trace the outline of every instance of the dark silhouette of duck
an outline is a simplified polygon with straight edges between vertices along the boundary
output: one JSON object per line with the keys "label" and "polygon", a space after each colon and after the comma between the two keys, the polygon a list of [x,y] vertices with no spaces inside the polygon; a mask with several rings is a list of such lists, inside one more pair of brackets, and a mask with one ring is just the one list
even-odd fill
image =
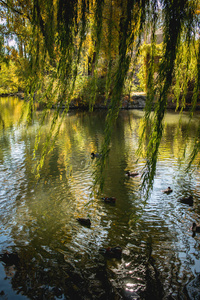
{"label": "dark silhouette of duck", "polygon": [[163,190],[163,193],[168,194],[172,193],[173,191],[169,186],[167,189]]}
{"label": "dark silhouette of duck", "polygon": [[117,247],[111,247],[103,248],[99,249],[99,252],[106,257],[111,258],[116,258],[120,259],[122,254],[122,248],[119,246],[115,246]]}
{"label": "dark silhouette of duck", "polygon": [[196,226],[198,225],[194,222],[192,226],[192,228],[193,236],[192,234],[193,238],[196,234],[196,233],[200,233],[200,226]]}
{"label": "dark silhouette of duck", "polygon": [[7,266],[15,265],[15,266],[19,264],[20,260],[17,252],[9,253],[10,252],[6,252],[2,254],[0,254],[0,261],[4,262]]}
{"label": "dark silhouette of duck", "polygon": [[116,198],[114,197],[102,197],[102,200],[106,203],[115,204],[116,202]]}
{"label": "dark silhouette of duck", "polygon": [[189,206],[193,206],[193,197],[191,195],[188,197],[183,197],[178,200],[180,202],[184,204],[188,204]]}
{"label": "dark silhouette of duck", "polygon": [[138,172],[134,172],[128,171],[127,170],[126,175],[130,177],[135,177],[139,175],[139,173]]}
{"label": "dark silhouette of duck", "polygon": [[100,158],[102,155],[101,154],[92,152],[91,154],[91,158]]}
{"label": "dark silhouette of duck", "polygon": [[77,218],[77,220],[81,225],[89,227],[91,226],[91,222],[89,218]]}

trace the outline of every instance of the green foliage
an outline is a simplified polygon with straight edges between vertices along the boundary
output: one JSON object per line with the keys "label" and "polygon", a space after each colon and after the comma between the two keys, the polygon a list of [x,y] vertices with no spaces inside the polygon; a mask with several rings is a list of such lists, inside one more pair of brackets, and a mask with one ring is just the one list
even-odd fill
{"label": "green foliage", "polygon": [[[19,72],[22,77],[26,74],[27,79],[26,84],[27,98],[30,102],[29,118],[34,107],[34,102],[40,98],[46,101],[49,106],[54,102],[57,108],[55,112],[51,127],[40,162],[37,167],[39,173],[46,155],[53,147],[63,117],[67,111],[73,95],[82,98],[88,95],[91,110],[98,99],[99,90],[111,101],[106,120],[105,139],[102,148],[102,160],[99,160],[99,172],[97,176],[97,182],[102,175],[110,147],[110,139],[114,125],[120,109],[122,94],[125,89],[130,93],[132,86],[132,77],[137,75],[139,65],[143,66],[138,76],[141,80],[141,87],[146,90],[147,96],[144,125],[141,135],[141,144],[147,140],[148,144],[146,151],[146,165],[143,177],[143,187],[147,189],[147,194],[152,186],[155,173],[159,147],[163,131],[163,120],[167,106],[168,94],[174,92],[178,109],[180,105],[180,97],[182,102],[181,107],[185,105],[185,99],[189,83],[193,82],[193,96],[191,106],[191,116],[195,109],[199,93],[199,46],[197,42],[198,36],[199,21],[197,12],[199,1],[195,0],[178,0],[174,1],[164,0],[116,0],[112,1],[108,0],[73,0],[67,1],[57,0],[0,2],[9,33],[15,36],[17,42],[19,56],[17,60],[26,69],[26,73]],[[160,26],[163,30],[163,42],[160,46],[156,45],[156,31]],[[151,43],[147,45],[143,43],[144,37],[148,35],[151,37]],[[194,145],[192,160],[198,152],[198,147]],[[159,63],[155,65],[154,61],[157,55],[161,56]],[[152,119],[150,112],[154,107],[154,116]],[[67,106],[65,110],[60,110],[63,105]],[[24,33],[20,35],[19,28]],[[43,121],[47,113],[44,112]],[[90,73],[89,78],[85,77]]]}
{"label": "green foliage", "polygon": [[1,64],[0,81],[0,93],[3,94],[15,93],[18,92],[20,85],[18,78],[16,75],[17,69],[16,65],[11,61],[9,64],[3,63]]}
{"label": "green foliage", "polygon": [[80,102],[84,104],[84,102],[88,108],[89,106],[94,99],[94,92],[96,95],[96,102],[99,101],[99,95],[100,97],[100,98],[104,97],[106,90],[106,85],[105,87],[106,82],[106,78],[97,78],[95,85],[95,88],[94,86],[93,77],[83,76],[78,76],[77,78],[76,85],[73,96],[75,98],[80,99]]}
{"label": "green foliage", "polygon": [[[146,91],[148,86],[150,90],[150,88],[149,83],[147,77],[150,76],[152,77],[155,72],[158,72],[159,67],[159,63],[158,62],[154,63],[154,58],[156,58],[160,61],[163,55],[163,43],[159,44],[156,44],[155,41],[151,44],[149,44],[143,43],[140,48],[140,51],[137,64],[138,64],[138,68],[139,70],[137,76],[139,78],[139,82],[141,90]],[[152,65],[149,69],[149,63],[153,64]],[[153,74],[148,74],[148,70]],[[146,60],[149,59],[149,61]]]}

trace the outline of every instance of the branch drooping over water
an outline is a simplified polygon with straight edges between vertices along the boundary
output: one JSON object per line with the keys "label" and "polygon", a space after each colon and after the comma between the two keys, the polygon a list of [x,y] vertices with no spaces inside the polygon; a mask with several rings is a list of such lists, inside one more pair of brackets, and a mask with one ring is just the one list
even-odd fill
{"label": "branch drooping over water", "polygon": [[[143,186],[149,190],[152,186],[155,173],[159,147],[163,131],[163,120],[166,110],[168,94],[174,80],[176,81],[177,95],[180,95],[181,81],[177,76],[182,72],[178,72],[182,59],[186,59],[181,55],[177,55],[186,44],[188,50],[185,68],[190,68],[191,57],[196,50],[199,24],[198,5],[198,0],[179,0],[175,1],[167,0],[113,0],[98,0],[94,1],[86,0],[71,0],[67,1],[55,0],[33,0],[27,10],[30,14],[24,14],[24,18],[28,15],[26,21],[30,29],[27,61],[29,62],[29,67],[27,79],[27,95],[34,104],[35,95],[40,92],[40,97],[47,100],[50,107],[53,100],[57,111],[54,115],[52,128],[46,144],[50,143],[52,137],[53,146],[56,134],[54,129],[59,127],[55,126],[62,106],[66,104],[66,113],[76,87],[77,78],[91,77],[92,92],[90,105],[92,109],[96,98],[98,77],[106,77],[105,97],[111,99],[106,121],[105,138],[102,148],[102,158],[106,158],[108,154],[112,129],[118,116],[126,78],[129,73],[131,64],[135,64],[140,53],[140,47],[150,31],[152,37],[151,42],[150,61],[146,81],[147,97],[144,127],[141,139],[141,145],[151,121],[152,123],[146,154],[146,165],[143,178]],[[156,38],[155,33],[157,28],[162,28],[164,37],[162,49],[163,54],[159,67],[159,71],[155,79],[154,62]],[[199,54],[193,58],[195,79],[194,92],[192,107],[192,113],[195,109],[199,91]],[[10,5],[8,16],[22,10],[11,3],[3,7],[5,12]],[[186,76],[183,90],[186,88],[190,72],[184,71]],[[150,114],[155,101],[154,119],[150,120]],[[195,157],[199,150],[196,145],[191,160]],[[103,172],[104,165],[103,162],[100,166],[99,178]],[[87,71],[90,63],[92,72]],[[44,150],[43,160],[48,151]],[[179,100],[177,96],[177,108],[179,105]]]}

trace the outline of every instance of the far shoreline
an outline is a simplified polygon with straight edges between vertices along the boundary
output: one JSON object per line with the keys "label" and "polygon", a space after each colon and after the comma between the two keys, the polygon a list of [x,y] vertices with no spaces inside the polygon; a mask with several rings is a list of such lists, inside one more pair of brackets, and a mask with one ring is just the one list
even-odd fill
{"label": "far shoreline", "polygon": [[[139,92],[137,93],[136,93],[131,96],[126,95],[122,96],[122,103],[120,109],[125,110],[138,109],[143,110],[145,107],[146,102],[146,98],[147,96],[145,92]],[[74,98],[76,99],[71,100],[69,107],[70,110],[90,110],[90,107],[89,102],[83,101],[83,100],[79,98]],[[101,95],[97,97],[97,101],[96,102],[93,106],[93,110],[100,109],[109,109],[110,105],[110,100],[109,98],[105,104],[105,96]],[[175,99],[173,102],[173,97],[169,95],[168,100],[167,107],[165,108],[169,109],[179,111],[183,108],[180,104],[177,110]],[[17,97],[22,100],[26,99],[25,98],[25,93],[23,92],[18,92],[14,93],[4,93],[0,94],[0,97]],[[186,97],[186,101],[185,105],[183,109],[185,111],[189,111],[192,107],[191,100],[192,102],[192,95],[189,91]],[[46,107],[45,106],[45,102],[37,102],[38,104],[37,110],[41,110]],[[198,97],[198,99],[195,110],[198,111],[200,110],[200,97]],[[58,106],[59,105],[53,104],[51,108],[55,110]],[[66,104],[65,106],[64,103],[60,109],[62,110],[66,108]],[[152,109],[153,111],[154,106],[153,104]],[[181,104],[181,99],[180,102]]]}

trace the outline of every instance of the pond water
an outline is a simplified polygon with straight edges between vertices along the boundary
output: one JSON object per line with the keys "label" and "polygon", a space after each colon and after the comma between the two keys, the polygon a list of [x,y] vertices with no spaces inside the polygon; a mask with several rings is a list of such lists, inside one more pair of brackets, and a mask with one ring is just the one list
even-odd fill
{"label": "pond water", "polygon": [[[127,170],[142,172],[146,159],[136,156],[139,139],[138,134],[144,112],[136,110],[121,111],[112,135],[111,148],[106,169],[106,176],[102,195],[93,195],[92,189],[95,178],[94,173],[98,159],[91,159],[91,153],[100,151],[103,139],[106,111],[83,112],[71,111],[67,114],[63,122],[53,150],[46,158],[39,181],[33,174],[33,168],[42,151],[40,144],[33,159],[35,138],[39,128],[38,120],[42,112],[38,110],[30,127],[26,127],[24,123],[18,124],[24,101],[13,98],[0,98],[1,112],[0,133],[0,253],[12,253],[17,252],[20,259],[20,269],[18,263],[0,263],[0,298],[7,299],[101,299],[97,292],[95,277],[95,270],[106,261],[106,271],[111,284],[119,294],[118,299],[156,299],[155,291],[152,286],[152,294],[147,297],[145,293],[147,286],[147,265],[150,257],[154,277],[162,290],[162,297],[158,295],[157,299],[179,299],[184,297],[184,288],[200,271],[200,233],[192,237],[191,227],[193,222],[200,222],[200,174],[198,166],[199,158],[194,162],[192,171],[187,174],[184,172],[186,164],[183,157],[187,132],[188,113],[183,113],[181,126],[178,131],[179,115],[171,111],[166,114],[164,134],[160,148],[157,170],[152,193],[146,201],[140,190],[141,177],[129,178],[125,175]],[[92,290],[91,296],[74,296],[66,295],[63,288],[66,284],[65,277],[69,277],[69,267],[75,269],[70,275],[85,274]],[[123,248],[121,259],[106,259],[99,253],[99,249],[117,245]],[[186,158],[194,141],[200,116],[198,112],[193,119],[187,142]],[[41,139],[43,143],[49,131],[53,112],[48,113],[48,120],[41,128]],[[189,206],[178,201],[179,197],[193,195],[195,205]],[[76,221],[77,217],[90,217],[91,227],[82,226]],[[100,198],[105,196],[116,197],[116,205],[105,204]],[[70,286],[74,291],[79,288],[80,279],[74,279]],[[169,186],[174,191],[168,195],[161,192]],[[75,281],[78,287],[74,287]]]}

